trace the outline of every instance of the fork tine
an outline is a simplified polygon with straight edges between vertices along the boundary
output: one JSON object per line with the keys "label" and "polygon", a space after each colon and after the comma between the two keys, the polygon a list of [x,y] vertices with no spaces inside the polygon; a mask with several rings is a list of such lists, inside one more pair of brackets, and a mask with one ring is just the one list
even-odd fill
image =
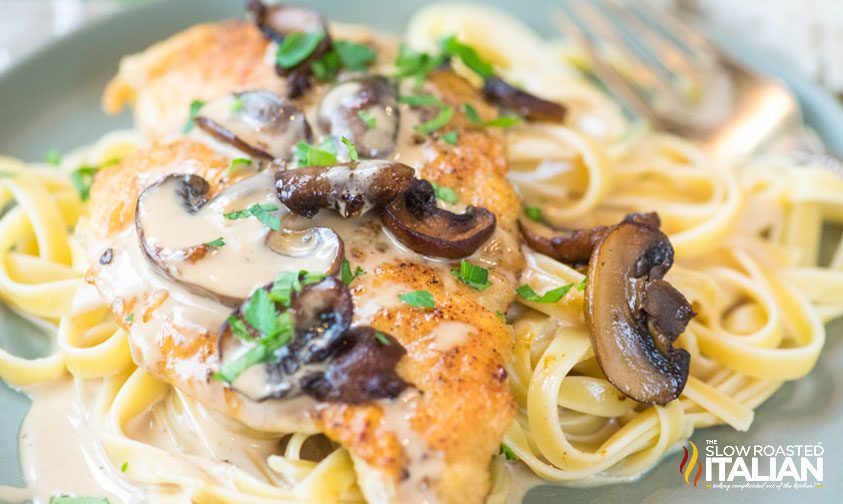
{"label": "fork tine", "polygon": [[718,58],[719,51],[703,36],[687,23],[663,9],[656,7],[648,0],[633,2],[624,2],[628,9],[637,10],[637,15],[644,21],[653,25],[666,35],[674,34],[674,38],[677,46],[686,49],[686,54],[707,66],[711,66]]}

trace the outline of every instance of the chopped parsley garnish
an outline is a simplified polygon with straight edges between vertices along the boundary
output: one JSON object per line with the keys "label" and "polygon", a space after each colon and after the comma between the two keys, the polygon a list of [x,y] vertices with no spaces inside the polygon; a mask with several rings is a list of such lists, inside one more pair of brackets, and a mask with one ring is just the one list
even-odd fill
{"label": "chopped parsley garnish", "polygon": [[123,473],[127,472],[128,468],[128,462],[126,461],[121,465],[120,469],[122,473]]}
{"label": "chopped parsley garnish", "polygon": [[364,122],[368,129],[372,129],[376,127],[377,123],[376,118],[372,114],[365,110],[359,110],[357,113],[358,117]]}
{"label": "chopped parsley garnish", "polygon": [[229,111],[232,115],[233,114],[239,111],[243,108],[244,104],[243,100],[241,96],[236,96],[233,101]]}
{"label": "chopped parsley garnish", "polygon": [[359,156],[355,146],[349,139],[344,136],[340,138],[342,142],[346,147],[349,159],[356,162],[359,161]]}
{"label": "chopped parsley garnish", "polygon": [[467,285],[479,291],[483,291],[491,285],[488,278],[488,269],[475,265],[463,259],[460,264],[460,268],[450,270],[453,276]]}
{"label": "chopped parsley garnish", "polygon": [[400,300],[411,306],[418,308],[435,308],[435,301],[433,296],[429,291],[423,290],[416,290],[398,296]]}
{"label": "chopped parsley garnish", "polygon": [[80,497],[63,495],[61,496],[52,496],[48,504],[109,504],[109,499],[102,497]]}
{"label": "chopped parsley garnish", "polygon": [[232,159],[230,163],[226,173],[229,175],[238,168],[242,166],[251,166],[253,163],[251,159],[245,158],[236,158]]}
{"label": "chopped parsley garnish", "polygon": [[342,65],[348,69],[354,71],[360,71],[365,70],[368,65],[375,61],[376,57],[376,53],[368,46],[348,41],[337,41],[333,43],[333,49],[337,54]]}
{"label": "chopped parsley garnish", "polygon": [[455,130],[442,134],[440,138],[445,142],[451,145],[455,145],[459,138],[459,132]]}
{"label": "chopped parsley garnish", "polygon": [[338,55],[335,51],[330,51],[323,56],[315,61],[311,65],[311,69],[315,77],[322,81],[331,81],[342,66],[342,63]]}
{"label": "chopped parsley garnish", "polygon": [[535,222],[542,222],[542,213],[541,208],[528,206],[524,208],[524,214],[531,220]]}
{"label": "chopped parsley garnish", "polygon": [[91,187],[94,180],[94,176],[99,169],[98,167],[87,166],[83,166],[78,168],[71,173],[71,180],[81,200],[86,201],[89,199]]}
{"label": "chopped parsley garnish", "polygon": [[317,147],[309,144],[303,141],[299,141],[296,145],[295,154],[296,163],[301,167],[308,166],[330,166],[338,164],[336,149],[334,143],[334,138],[329,136]]}
{"label": "chopped parsley garnish", "polygon": [[471,105],[467,103],[463,103],[463,111],[471,122],[477,126],[488,127],[497,127],[504,128],[513,126],[521,122],[521,118],[514,116],[502,116],[486,121],[482,119],[476,109]]}
{"label": "chopped parsley garnish", "polygon": [[301,291],[303,285],[307,285],[318,282],[326,276],[322,273],[310,272],[303,270],[297,272],[287,271],[282,271],[278,273],[273,283],[269,292],[269,298],[285,307],[289,307],[291,302],[293,293],[297,293]]}
{"label": "chopped parsley garnish", "polygon": [[447,106],[444,102],[433,96],[429,95],[403,95],[398,98],[398,102],[413,106],[433,106],[439,108],[443,108]]}
{"label": "chopped parsley garnish", "polygon": [[414,78],[415,82],[416,88],[420,88],[423,83],[431,72],[441,65],[445,59],[445,55],[441,54],[437,55],[431,55],[426,53],[414,51],[403,44],[399,47],[399,53],[394,63],[396,71],[396,76],[400,78]]}
{"label": "chopped parsley garnish", "polygon": [[459,196],[453,189],[433,183],[431,183],[434,189],[435,194],[437,198],[450,204],[457,204],[459,200]]}
{"label": "chopped parsley garnish", "polygon": [[503,311],[499,310],[496,310],[495,313],[498,318],[504,323],[506,324],[507,322],[506,315]]}
{"label": "chopped parsley garnish", "polygon": [[510,447],[503,443],[501,443],[500,447],[500,451],[499,453],[505,456],[506,460],[514,461],[519,459],[515,454]]}
{"label": "chopped parsley garnish", "polygon": [[256,203],[247,209],[231,212],[224,214],[225,219],[233,220],[251,217],[255,217],[261,222],[269,228],[275,231],[280,230],[281,222],[278,217],[270,213],[278,210],[277,205],[267,204],[258,204]]}
{"label": "chopped parsley garnish", "polygon": [[134,318],[134,313],[132,313],[130,314],[124,318],[125,323],[129,323],[133,322]]}
{"label": "chopped parsley garnish", "polygon": [[227,323],[233,334],[240,339],[247,342],[252,342],[254,339],[250,333],[246,324],[243,320],[234,315],[230,315],[227,319]]}
{"label": "chopped parsley garnish", "polygon": [[[261,338],[254,341],[254,346],[234,360],[225,364],[220,371],[213,374],[214,378],[231,384],[246,370],[254,365],[267,361],[280,348],[288,344],[292,339],[295,327],[295,323],[291,313],[285,312],[276,316],[274,303],[259,305],[268,312],[260,316],[261,321],[269,320],[270,315],[268,310],[272,310],[271,315],[274,321],[271,325],[272,332],[264,334]],[[266,292],[262,288],[255,292]]]}
{"label": "chopped parsley garnish", "polygon": [[183,129],[183,134],[187,134],[193,129],[194,125],[194,119],[206,102],[201,100],[193,100],[190,105],[189,111],[189,115],[186,123]]}
{"label": "chopped parsley garnish", "polygon": [[516,293],[521,297],[529,301],[540,303],[556,303],[566,295],[575,284],[570,283],[557,288],[549,290],[541,295],[537,294],[530,286],[526,284],[522,285],[516,289]]}
{"label": "chopped parsley garnish", "polygon": [[385,334],[379,331],[375,331],[375,337],[377,341],[381,344],[385,346],[389,346],[390,342],[388,338],[387,338]]}
{"label": "chopped parsley garnish", "polygon": [[425,134],[429,134],[447,125],[453,117],[454,113],[454,110],[452,106],[447,106],[441,109],[437,115],[432,119],[416,126],[415,129],[419,132]]}
{"label": "chopped parsley garnish", "polygon": [[48,151],[45,155],[45,162],[55,166],[59,166],[61,162],[61,153],[58,149],[54,148]]}
{"label": "chopped parsley garnish", "polygon": [[315,32],[305,33],[296,32],[286,35],[283,41],[279,45],[275,55],[277,64],[282,68],[292,68],[298,65],[304,61],[310,56],[325,37],[325,33],[321,31],[313,31]]}
{"label": "chopped parsley garnish", "polygon": [[481,58],[477,52],[472,46],[459,42],[454,35],[446,38],[441,42],[441,46],[443,53],[453,57],[457,57],[470,69],[484,79],[488,79],[494,75],[494,72],[492,64]]}
{"label": "chopped parsley garnish", "polygon": [[352,273],[351,265],[348,260],[345,258],[341,264],[340,272],[340,276],[341,280],[344,284],[349,285],[353,280],[362,275],[366,272],[358,265]]}
{"label": "chopped parsley garnish", "polygon": [[582,280],[576,285],[576,290],[580,292],[582,292],[585,290],[588,277],[584,276]]}
{"label": "chopped parsley garnish", "polygon": [[225,245],[224,237],[220,237],[216,239],[205,243],[204,244],[205,246],[212,247],[221,247]]}
{"label": "chopped parsley garnish", "polygon": [[250,299],[244,304],[242,312],[245,320],[248,324],[265,335],[275,333],[278,328],[278,321],[276,317],[274,302],[270,297],[270,294],[264,289],[260,288],[255,291]]}

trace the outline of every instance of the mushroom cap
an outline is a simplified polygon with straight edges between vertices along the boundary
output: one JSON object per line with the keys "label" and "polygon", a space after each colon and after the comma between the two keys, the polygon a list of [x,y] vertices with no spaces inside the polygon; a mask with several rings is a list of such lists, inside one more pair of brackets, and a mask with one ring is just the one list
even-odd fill
{"label": "mushroom cap", "polygon": [[485,97],[490,101],[498,104],[529,120],[549,122],[562,122],[565,118],[567,111],[565,107],[560,104],[543,99],[510,85],[501,78],[493,76],[485,80],[483,90]]}
{"label": "mushroom cap", "polygon": [[[663,405],[679,397],[688,379],[690,355],[684,350],[670,345],[684,329],[690,317],[683,317],[684,322],[668,317],[667,312],[687,303],[678,291],[666,289],[661,279],[673,263],[673,249],[667,237],[655,227],[633,222],[622,222],[610,230],[594,249],[589,266],[585,295],[585,317],[596,357],[608,380],[626,395],[640,402]],[[664,334],[650,334],[651,325],[657,325]]]}
{"label": "mushroom cap", "polygon": [[483,208],[469,206],[463,214],[457,214],[437,207],[435,192],[431,184],[425,180],[414,179],[407,190],[385,206],[381,216],[382,222],[399,241],[409,248],[421,254],[456,259],[467,257],[472,254],[492,236],[496,226],[496,219],[493,213]]}

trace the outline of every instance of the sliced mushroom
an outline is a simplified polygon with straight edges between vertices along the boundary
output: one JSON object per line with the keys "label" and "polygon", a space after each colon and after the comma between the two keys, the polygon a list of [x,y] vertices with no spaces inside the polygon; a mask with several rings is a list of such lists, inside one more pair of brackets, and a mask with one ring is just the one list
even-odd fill
{"label": "sliced mushroom", "polygon": [[[598,226],[586,229],[570,230],[554,230],[543,224],[524,219],[519,219],[519,228],[524,239],[528,246],[539,252],[568,265],[579,265],[587,263],[595,246],[613,228],[609,226]],[[631,213],[626,216],[622,222],[636,222],[659,228],[660,220],[656,213]]]}
{"label": "sliced mushroom", "polygon": [[496,219],[493,213],[483,208],[469,206],[463,214],[457,214],[437,207],[434,189],[428,181],[414,179],[405,193],[397,197],[385,206],[381,218],[383,223],[401,243],[420,254],[443,257],[454,259],[466,257],[472,254],[493,234],[496,224]]}
{"label": "sliced mushroom", "polygon": [[288,97],[297,98],[309,89],[311,84],[311,64],[330,51],[332,44],[329,34],[327,19],[319,12],[311,8],[295,5],[277,4],[268,6],[259,0],[250,0],[248,6],[256,24],[268,39],[281,43],[290,33],[305,33],[322,32],[324,36],[312,53],[303,61],[294,67],[286,68],[276,64],[276,71],[280,77],[288,77]]}
{"label": "sliced mushroom", "polygon": [[319,127],[337,138],[346,137],[354,143],[360,155],[367,158],[382,158],[393,152],[399,130],[400,114],[397,100],[398,92],[396,83],[380,75],[368,75],[342,81],[333,86],[324,96],[319,107]]}
{"label": "sliced mushroom", "polygon": [[[210,185],[197,175],[170,175],[142,192],[137,202],[135,224],[141,247],[149,264],[162,275],[178,282],[191,291],[233,307],[248,297],[256,288],[272,280],[278,270],[304,270],[333,274],[339,269],[343,256],[343,242],[333,230],[326,228],[312,228],[299,231],[282,230],[272,231],[254,217],[231,220],[222,217],[223,213],[250,208],[254,203],[269,204],[272,200],[272,174],[262,173],[229,187],[211,200],[207,199]],[[213,245],[221,237],[225,244]]]}
{"label": "sliced mushroom", "polygon": [[498,77],[493,76],[485,80],[483,90],[485,97],[490,101],[500,105],[529,120],[548,122],[562,122],[565,118],[567,111],[565,107],[557,103],[543,99],[515,87]]}
{"label": "sliced mushroom", "polygon": [[[293,337],[287,344],[276,349],[262,362],[249,368],[234,380],[231,386],[251,399],[258,401],[270,398],[293,397],[302,393],[301,380],[306,376],[323,372],[328,365],[327,360],[339,351],[343,344],[343,336],[350,326],[353,313],[353,302],[348,287],[335,277],[326,277],[319,282],[304,286],[299,293],[294,293],[289,310],[295,325]],[[230,325],[227,321],[221,329],[219,348],[221,365],[225,366],[262,343],[245,341],[233,334]],[[245,303],[232,314],[244,322],[243,310]],[[286,309],[275,305],[276,316]],[[262,337],[250,329],[254,338]]]}
{"label": "sliced mushroom", "polygon": [[396,398],[410,385],[396,373],[396,365],[407,352],[394,337],[377,331],[370,327],[356,327],[346,333],[342,342],[342,348],[331,361],[324,373],[314,373],[305,377],[302,381],[302,388],[310,395],[320,401],[342,402],[348,404],[357,404],[372,400]]}
{"label": "sliced mushroom", "polygon": [[655,227],[635,222],[623,222],[609,230],[593,251],[589,265],[585,296],[585,317],[595,355],[608,380],[626,395],[642,403],[665,404],[679,397],[688,379],[690,355],[683,349],[671,346],[693,314],[687,302],[681,294],[661,280],[673,262],[673,249],[667,237]]}
{"label": "sliced mushroom", "polygon": [[301,140],[312,141],[312,131],[303,112],[293,103],[269,91],[248,91],[222,97],[203,106],[200,115],[193,120],[197,126],[220,141],[229,144],[252,157],[267,159],[291,159],[295,144]]}
{"label": "sliced mushroom", "polygon": [[408,187],[413,179],[414,173],[413,168],[399,163],[377,160],[368,160],[329,167],[306,167],[293,170],[280,171],[276,173],[276,188],[278,199],[293,212],[311,219],[321,208],[333,208],[343,217],[355,217],[391,201]]}

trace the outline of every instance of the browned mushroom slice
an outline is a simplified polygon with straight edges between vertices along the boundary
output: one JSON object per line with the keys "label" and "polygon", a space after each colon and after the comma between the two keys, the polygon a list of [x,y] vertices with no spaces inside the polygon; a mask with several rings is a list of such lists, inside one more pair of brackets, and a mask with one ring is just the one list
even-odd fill
{"label": "browned mushroom slice", "polygon": [[389,154],[394,150],[399,128],[400,115],[397,100],[398,91],[396,83],[380,75],[367,75],[339,82],[325,94],[319,108],[319,120],[320,128],[337,138],[346,137],[354,143],[360,155],[367,158],[381,158]]}
{"label": "browned mushroom slice", "polygon": [[407,352],[394,337],[377,331],[370,327],[357,327],[348,331],[343,338],[341,349],[331,361],[324,373],[315,373],[305,377],[302,381],[302,386],[307,393],[318,400],[356,404],[373,400],[398,397],[409,385],[396,372],[396,365]]}
{"label": "browned mushroom slice", "polygon": [[437,207],[434,189],[428,181],[414,179],[407,191],[394,199],[385,206],[381,218],[383,223],[402,244],[421,254],[456,259],[466,257],[475,252],[494,232],[496,221],[494,214],[486,209],[470,206],[460,215]]}
{"label": "browned mushroom slice", "polygon": [[197,126],[220,141],[229,144],[252,157],[267,159],[288,159],[292,157],[293,149],[299,140],[312,141],[312,132],[303,112],[293,103],[269,91],[248,91],[225,96],[204,105],[201,110],[201,114],[193,120]]}
{"label": "browned mushroom slice", "polygon": [[279,43],[283,42],[286,37],[293,33],[309,34],[318,32],[324,35],[314,50],[304,60],[292,67],[286,68],[276,63],[276,71],[280,76],[288,78],[288,97],[297,98],[310,88],[311,82],[310,76],[312,63],[330,51],[332,43],[329,35],[327,19],[317,10],[302,6],[282,4],[267,5],[259,0],[250,0],[248,6],[256,24],[267,38]]}
{"label": "browned mushroom slice", "polygon": [[[591,228],[575,230],[554,230],[543,224],[524,219],[519,219],[519,228],[524,239],[528,246],[539,252],[568,265],[579,265],[587,263],[595,246],[612,228],[611,226],[598,226]],[[631,213],[626,216],[622,222],[637,222],[658,228],[661,224],[657,213]]]}
{"label": "browned mushroom slice", "polygon": [[673,263],[673,249],[667,237],[655,227],[633,222],[623,222],[609,230],[593,251],[589,266],[585,295],[585,317],[595,355],[607,379],[626,395],[642,403],[665,404],[679,397],[688,379],[690,355],[684,349],[672,347],[672,342],[685,328],[693,313],[683,295],[660,280]]}
{"label": "browned mushroom slice", "polygon": [[323,168],[319,167],[306,167],[293,170],[280,171],[276,173],[276,188],[278,199],[293,212],[311,218],[322,208],[333,208],[343,217],[356,217],[375,207],[388,203],[408,187],[414,176],[413,168],[399,163],[377,160],[369,160]]}
{"label": "browned mushroom slice", "polygon": [[271,205],[267,203],[272,187],[272,174],[262,173],[226,188],[212,200],[207,199],[209,187],[205,180],[195,175],[170,175],[142,192],[137,202],[135,226],[146,259],[157,272],[178,282],[191,291],[231,306],[237,305],[259,286],[271,281],[278,270],[303,270],[332,274],[338,270],[343,257],[343,242],[333,230],[326,228],[311,228],[298,231],[284,230],[272,231],[256,218],[224,219],[223,214],[233,209],[242,210],[256,204]]}
{"label": "browned mushroom slice", "polygon": [[565,118],[567,112],[565,107],[557,103],[543,99],[515,87],[506,82],[498,77],[493,76],[485,80],[483,90],[485,97],[490,101],[500,105],[529,120],[547,122],[562,122]]}

